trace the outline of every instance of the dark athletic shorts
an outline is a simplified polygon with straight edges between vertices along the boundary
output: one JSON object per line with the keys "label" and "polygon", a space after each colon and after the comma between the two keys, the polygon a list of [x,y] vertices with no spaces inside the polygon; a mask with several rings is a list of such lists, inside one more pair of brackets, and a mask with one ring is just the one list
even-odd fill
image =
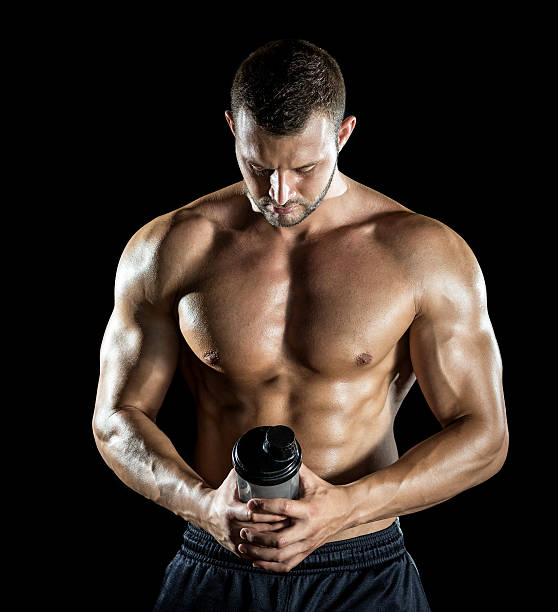
{"label": "dark athletic shorts", "polygon": [[392,525],[378,532],[335,542],[326,543],[316,549],[289,572],[281,573],[252,567],[251,561],[239,558],[223,547],[206,531],[188,522],[182,546],[167,568],[154,612],[173,611],[239,611],[277,612],[374,611],[396,612],[426,611],[430,610],[415,564],[405,547],[398,518]]}

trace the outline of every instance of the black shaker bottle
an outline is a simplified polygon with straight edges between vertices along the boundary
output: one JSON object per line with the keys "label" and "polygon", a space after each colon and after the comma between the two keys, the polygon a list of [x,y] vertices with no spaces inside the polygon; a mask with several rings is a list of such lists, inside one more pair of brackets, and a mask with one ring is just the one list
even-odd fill
{"label": "black shaker bottle", "polygon": [[236,442],[233,448],[232,455],[233,466],[237,474],[238,491],[240,501],[247,502],[253,498],[283,498],[298,499],[299,485],[299,471],[302,461],[302,451],[300,445],[296,439],[294,431],[286,426],[262,426],[251,429],[241,436]]}

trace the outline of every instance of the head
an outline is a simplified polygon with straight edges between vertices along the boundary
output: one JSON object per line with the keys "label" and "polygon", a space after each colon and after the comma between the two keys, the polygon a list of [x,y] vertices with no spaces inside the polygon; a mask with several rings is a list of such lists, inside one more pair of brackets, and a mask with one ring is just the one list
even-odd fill
{"label": "head", "polygon": [[289,226],[298,224],[315,210],[326,196],[336,176],[338,154],[354,128],[355,117],[343,118],[345,107],[345,89],[342,74],[335,60],[325,51],[306,41],[294,40],[280,40],[265,45],[246,58],[235,75],[231,92],[231,111],[226,111],[226,117],[235,137],[237,158],[252,206],[263,213],[266,219],[275,226]]}

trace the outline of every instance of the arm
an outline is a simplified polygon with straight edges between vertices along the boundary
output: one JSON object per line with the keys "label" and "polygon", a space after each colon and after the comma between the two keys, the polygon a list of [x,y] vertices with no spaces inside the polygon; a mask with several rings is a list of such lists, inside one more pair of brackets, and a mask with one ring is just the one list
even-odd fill
{"label": "arm", "polygon": [[127,486],[185,519],[198,524],[203,504],[204,494],[210,487],[180,456],[169,439],[156,425],[156,418],[177,366],[180,340],[179,333],[171,311],[173,299],[160,271],[161,243],[164,239],[164,229],[153,223],[137,233],[127,245],[119,262],[115,285],[115,305],[102,341],[100,357],[100,376],[93,420],[94,437],[100,453],[107,464]]}
{"label": "arm", "polygon": [[331,485],[303,465],[300,471],[302,496],[300,500],[272,499],[249,500],[248,508],[284,514],[290,518],[292,525],[276,533],[262,533],[248,528],[240,532],[245,541],[241,548],[262,568],[277,571],[289,571],[334,534],[362,524],[411,513],[436,505],[489,478],[501,468],[507,454],[508,438],[502,383],[502,366],[498,348],[487,311],[484,281],[476,259],[464,241],[447,227],[429,222],[426,236],[422,231],[415,244],[406,247],[414,254],[415,261],[411,276],[416,282],[416,316],[409,330],[411,361],[419,384],[431,409],[442,426],[441,431],[416,445],[390,466],[345,485]]}
{"label": "arm", "polygon": [[[182,459],[169,439],[156,425],[156,418],[177,366],[180,343],[180,334],[172,314],[174,299],[172,284],[166,276],[172,276],[173,265],[167,263],[161,244],[167,232],[160,222],[149,224],[134,236],[123,253],[116,276],[114,310],[110,318],[101,347],[101,370],[93,421],[93,431],[97,446],[104,460],[123,482],[137,492],[212,534],[222,545],[239,557],[243,556],[237,550],[241,529],[248,526],[269,531],[281,529],[286,523],[285,516],[249,510],[246,504],[238,499],[236,476],[233,468],[218,489],[214,489]],[[188,235],[197,237],[198,242],[210,243],[211,231],[202,219],[193,222]],[[203,248],[197,254],[190,252],[188,265],[192,270],[195,261],[203,259]],[[181,247],[189,242],[182,233],[177,241]]]}
{"label": "arm", "polygon": [[393,464],[346,486],[352,508],[347,527],[394,516],[412,513],[440,503],[488,479],[500,469],[507,455],[508,437],[502,382],[502,366],[498,347],[487,311],[485,286],[481,271],[471,250],[457,234],[446,228],[434,237],[439,248],[426,254],[431,258],[421,282],[417,297],[418,311],[410,329],[410,350],[412,363],[418,382],[431,409],[442,426],[442,430],[412,448]]}

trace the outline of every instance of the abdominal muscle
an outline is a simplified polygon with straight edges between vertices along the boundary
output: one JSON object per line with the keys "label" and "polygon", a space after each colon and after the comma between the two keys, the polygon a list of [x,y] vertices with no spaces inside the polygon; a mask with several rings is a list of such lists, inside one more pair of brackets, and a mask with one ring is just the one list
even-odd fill
{"label": "abdominal muscle", "polygon": [[[263,390],[259,393],[253,387],[244,399],[241,393],[232,393],[230,384],[219,394],[218,380],[213,380],[211,385],[195,384],[197,411],[197,435],[192,467],[212,488],[218,488],[232,468],[232,449],[237,439],[251,428],[259,426],[285,425],[293,429],[301,446],[304,464],[321,478],[334,485],[341,485],[353,482],[389,465],[399,458],[393,433],[393,420],[396,412],[390,397],[388,380],[381,393],[371,399],[363,399],[359,391],[362,387],[358,380],[344,388],[342,405],[338,400],[334,384],[327,393],[327,383],[315,384],[305,382],[303,397],[288,402],[290,394],[278,394]],[[344,540],[387,528],[397,517],[393,517],[356,526],[334,534],[328,541]],[[216,401],[216,397],[226,398],[226,401]]]}

